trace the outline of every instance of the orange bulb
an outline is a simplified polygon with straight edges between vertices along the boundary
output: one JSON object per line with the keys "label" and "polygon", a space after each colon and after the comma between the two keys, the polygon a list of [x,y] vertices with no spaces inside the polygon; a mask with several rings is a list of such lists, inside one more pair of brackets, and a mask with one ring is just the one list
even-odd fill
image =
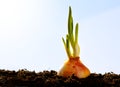
{"label": "orange bulb", "polygon": [[79,78],[85,78],[89,76],[90,74],[90,72],[88,68],[80,61],[79,57],[74,58],[72,57],[68,59],[64,64],[64,65],[58,73],[58,75],[66,77],[70,76],[74,75],[73,74]]}

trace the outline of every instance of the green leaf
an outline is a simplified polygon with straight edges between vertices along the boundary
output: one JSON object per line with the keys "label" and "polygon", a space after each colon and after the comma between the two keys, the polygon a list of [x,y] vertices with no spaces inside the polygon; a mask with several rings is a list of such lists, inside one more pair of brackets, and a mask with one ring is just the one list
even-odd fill
{"label": "green leaf", "polygon": [[[72,10],[71,10],[71,7],[69,7],[69,15],[68,15],[68,34],[66,35],[66,41],[64,40],[64,38],[62,38],[67,53],[69,58],[70,56],[74,56],[74,57],[79,56],[79,53],[80,51],[79,51],[80,49],[78,44],[78,23],[76,24],[76,26],[75,26],[75,33],[73,33],[73,17],[72,17]],[[71,51],[70,48],[72,48],[72,52]],[[73,54],[72,54],[73,53]]]}
{"label": "green leaf", "polygon": [[73,28],[73,20],[71,7],[69,7],[69,11],[68,22],[68,33],[70,40],[70,42],[73,49],[74,46],[74,41]]}
{"label": "green leaf", "polygon": [[75,29],[75,44],[78,43],[78,24],[77,22]]}
{"label": "green leaf", "polygon": [[64,44],[64,45],[66,49],[66,44],[64,38],[62,36],[62,40]]}

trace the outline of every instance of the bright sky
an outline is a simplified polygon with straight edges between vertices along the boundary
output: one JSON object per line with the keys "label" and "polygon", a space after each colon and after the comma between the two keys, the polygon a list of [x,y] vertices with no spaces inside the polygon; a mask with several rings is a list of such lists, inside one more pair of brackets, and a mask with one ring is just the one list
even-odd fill
{"label": "bright sky", "polygon": [[120,73],[120,68],[119,70],[120,64],[120,27],[120,0],[65,0],[0,0],[0,60],[1,58],[0,65],[0,69],[4,69],[15,70],[23,69],[25,68],[29,70],[41,71],[46,70],[54,70],[58,71],[62,66],[67,57],[61,38],[64,37],[67,32],[67,25],[68,9],[70,5],[73,11],[74,25],[77,21],[80,25],[79,30],[79,43],[81,47],[81,51],[80,56],[83,63],[93,72],[100,73],[111,72]]}

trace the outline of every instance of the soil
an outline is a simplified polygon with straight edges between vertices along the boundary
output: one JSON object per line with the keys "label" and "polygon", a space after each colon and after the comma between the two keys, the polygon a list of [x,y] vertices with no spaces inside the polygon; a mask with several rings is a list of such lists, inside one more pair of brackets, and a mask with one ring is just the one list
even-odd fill
{"label": "soil", "polygon": [[58,76],[56,71],[53,70],[49,71],[44,71],[36,73],[35,71],[29,71],[25,69],[23,69],[18,71],[4,70],[0,70],[0,87],[120,87],[120,74],[116,74],[112,72],[104,73],[106,74],[101,74],[91,73],[89,77],[82,79],[80,79],[73,75],[73,76],[65,78],[66,77]]}

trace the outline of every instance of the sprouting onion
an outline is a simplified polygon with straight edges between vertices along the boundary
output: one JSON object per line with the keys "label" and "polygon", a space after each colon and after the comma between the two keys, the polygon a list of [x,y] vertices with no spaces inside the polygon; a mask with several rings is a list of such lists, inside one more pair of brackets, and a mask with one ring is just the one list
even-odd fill
{"label": "sprouting onion", "polygon": [[80,78],[85,78],[90,75],[90,71],[89,70],[81,61],[79,56],[80,54],[80,47],[78,43],[78,30],[79,26],[77,22],[75,26],[75,31],[74,33],[73,26],[74,28],[73,24],[73,20],[71,7],[69,7],[68,23],[68,34],[66,34],[66,38],[65,40],[62,36],[62,40],[64,44],[64,46],[66,50],[66,52],[68,56],[68,60],[64,63],[64,65],[58,73],[58,75],[66,77],[69,76],[74,75]]}

